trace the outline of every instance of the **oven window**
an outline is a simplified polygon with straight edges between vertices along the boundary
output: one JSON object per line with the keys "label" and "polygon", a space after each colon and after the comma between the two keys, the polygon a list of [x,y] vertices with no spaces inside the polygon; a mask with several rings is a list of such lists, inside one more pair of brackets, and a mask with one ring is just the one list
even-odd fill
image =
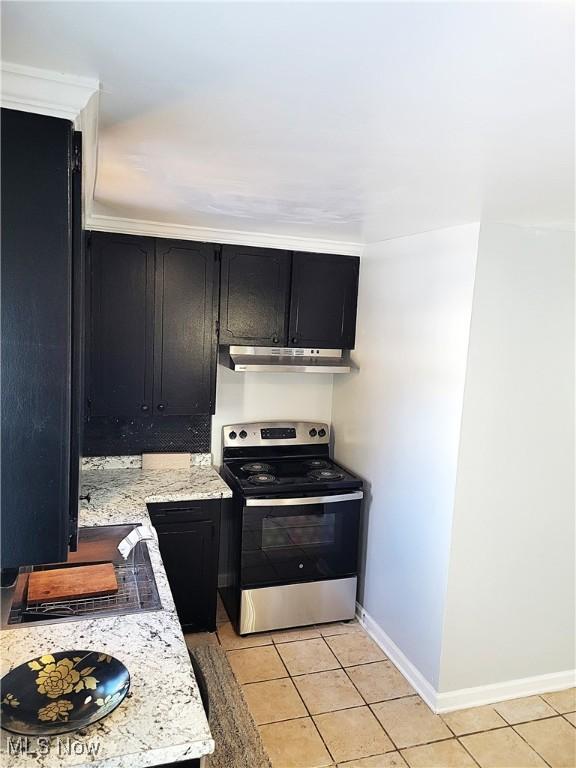
{"label": "oven window", "polygon": [[344,577],[356,574],[357,566],[359,523],[361,504],[360,500],[346,500],[332,503],[294,505],[289,507],[247,507],[243,508],[241,554],[241,587],[254,587]]}
{"label": "oven window", "polygon": [[336,522],[334,514],[326,514],[322,515],[303,515],[272,518],[265,518],[262,522],[262,549],[266,551],[280,548],[284,549],[309,545],[332,545],[335,541]]}

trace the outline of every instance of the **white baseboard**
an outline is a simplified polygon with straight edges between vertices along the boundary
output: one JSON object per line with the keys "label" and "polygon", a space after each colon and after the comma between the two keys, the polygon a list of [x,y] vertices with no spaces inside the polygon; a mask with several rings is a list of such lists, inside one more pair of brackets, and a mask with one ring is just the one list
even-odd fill
{"label": "white baseboard", "polygon": [[438,692],[433,686],[410,661],[381,627],[365,610],[358,602],[356,612],[358,620],[369,634],[432,710],[437,713],[444,713],[456,710],[484,705],[510,699],[566,689],[576,685],[576,669],[491,684],[447,692]]}
{"label": "white baseboard", "polygon": [[437,692],[432,685],[410,661],[380,626],[365,610],[361,605],[357,603],[356,614],[359,622],[397,668],[431,709],[436,711]]}
{"label": "white baseboard", "polygon": [[470,688],[447,692],[437,693],[435,711],[441,713],[472,707],[480,706],[506,700],[570,688],[576,685],[576,670],[569,670],[561,672],[541,675]]}

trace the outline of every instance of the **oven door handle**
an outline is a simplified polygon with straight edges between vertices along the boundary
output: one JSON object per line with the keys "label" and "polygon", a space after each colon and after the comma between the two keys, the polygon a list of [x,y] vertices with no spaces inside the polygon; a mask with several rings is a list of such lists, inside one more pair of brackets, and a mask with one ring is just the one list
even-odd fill
{"label": "oven door handle", "polygon": [[356,491],[351,493],[312,497],[286,498],[249,498],[245,500],[245,506],[252,507],[292,506],[300,506],[318,504],[326,504],[356,500],[363,498],[363,491]]}

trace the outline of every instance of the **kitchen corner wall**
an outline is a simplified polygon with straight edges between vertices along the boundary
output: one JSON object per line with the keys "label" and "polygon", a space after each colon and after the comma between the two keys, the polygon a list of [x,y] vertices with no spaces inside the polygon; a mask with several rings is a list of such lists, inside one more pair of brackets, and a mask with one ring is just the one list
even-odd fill
{"label": "kitchen corner wall", "polygon": [[223,425],[242,422],[277,420],[307,420],[331,423],[332,415],[333,375],[329,374],[266,373],[250,373],[236,372],[219,365],[217,376],[216,412],[212,420],[212,451],[215,465],[220,466],[222,448],[221,437]]}
{"label": "kitchen corner wall", "polygon": [[472,224],[368,245],[361,260],[357,341],[354,356],[360,370],[349,376],[336,377],[334,384],[333,422],[335,430],[336,458],[365,478],[370,492],[365,506],[364,559],[360,600],[367,613],[434,689],[438,686],[441,645],[462,406],[479,226]]}
{"label": "kitchen corner wall", "polygon": [[365,477],[369,491],[365,507],[364,560],[360,598],[368,627],[435,709],[442,711],[573,685],[575,648],[574,396],[575,298],[574,232],[483,222],[369,245],[361,262],[357,346],[354,356],[360,371],[334,382],[333,416],[337,459]]}
{"label": "kitchen corner wall", "polygon": [[[544,676],[543,687],[569,685],[576,654],[575,642],[574,399],[574,233],[500,224],[481,225],[458,468],[439,691],[447,692]],[[537,680],[527,684],[540,688]]]}

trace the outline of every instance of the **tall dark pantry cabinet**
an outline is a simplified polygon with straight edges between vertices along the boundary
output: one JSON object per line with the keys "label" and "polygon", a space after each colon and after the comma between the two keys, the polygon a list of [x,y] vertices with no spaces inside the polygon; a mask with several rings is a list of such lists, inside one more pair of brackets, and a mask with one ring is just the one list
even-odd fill
{"label": "tall dark pantry cabinet", "polygon": [[63,561],[76,542],[80,451],[82,358],[82,305],[81,160],[81,138],[68,120],[11,110],[1,109],[1,421],[1,561],[3,572],[21,565]]}

